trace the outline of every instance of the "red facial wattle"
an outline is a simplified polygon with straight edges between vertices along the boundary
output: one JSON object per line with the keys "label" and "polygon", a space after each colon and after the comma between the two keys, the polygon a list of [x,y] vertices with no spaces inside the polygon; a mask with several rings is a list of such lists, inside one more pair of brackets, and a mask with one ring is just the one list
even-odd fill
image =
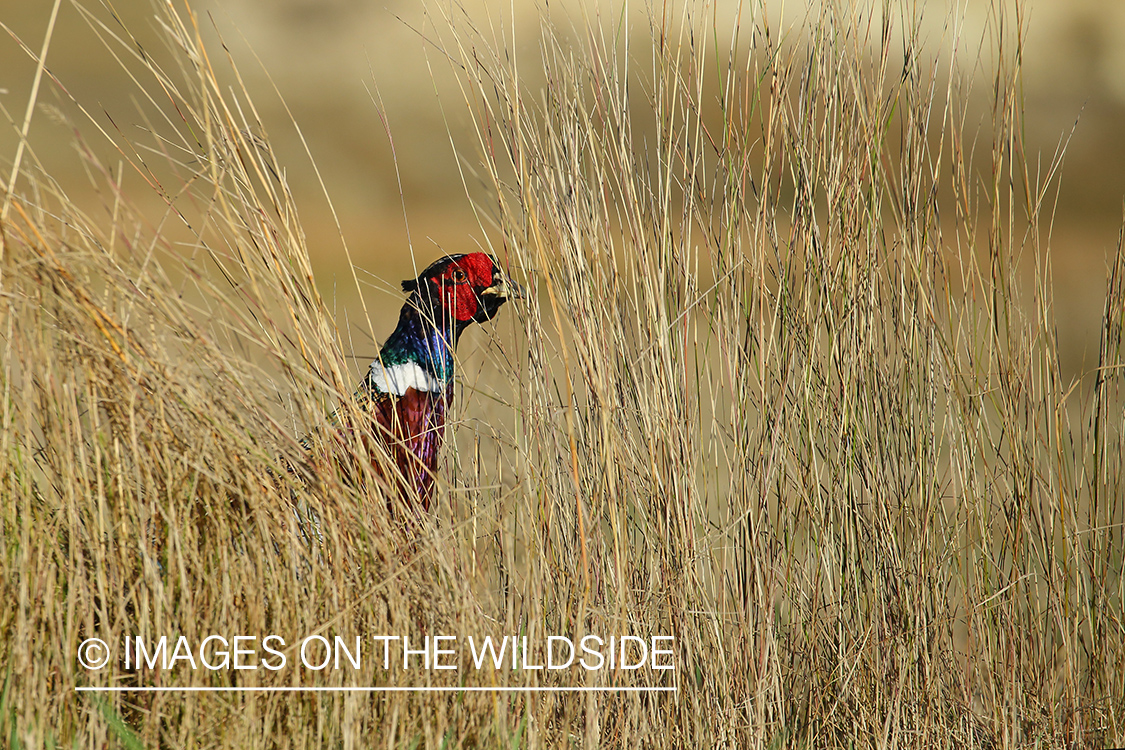
{"label": "red facial wattle", "polygon": [[441,297],[444,308],[451,313],[456,320],[463,322],[471,321],[478,313],[480,304],[475,289],[487,287],[492,284],[494,269],[491,259],[486,255],[478,253],[462,257],[434,281],[441,285]]}

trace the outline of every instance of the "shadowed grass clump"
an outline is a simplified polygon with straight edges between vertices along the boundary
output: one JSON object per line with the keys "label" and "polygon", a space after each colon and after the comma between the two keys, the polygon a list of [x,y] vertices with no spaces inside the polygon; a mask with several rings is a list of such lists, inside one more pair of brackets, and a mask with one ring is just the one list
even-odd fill
{"label": "shadowed grass clump", "polygon": [[[1098,368],[1075,383],[1062,381],[1052,309],[1049,227],[1061,154],[1042,171],[1028,167],[1020,136],[1021,17],[994,12],[994,34],[966,61],[986,71],[992,106],[979,128],[952,15],[942,45],[925,41],[923,19],[886,9],[815,9],[799,27],[780,29],[756,8],[728,20],[708,11],[669,12],[630,32],[631,16],[561,27],[545,15],[534,85],[513,61],[514,37],[490,38],[479,20],[434,4],[425,34],[460,86],[440,96],[446,110],[465,103],[480,140],[454,144],[487,241],[533,292],[521,307],[509,306],[465,359],[435,516],[406,523],[391,517],[375,480],[344,482],[332,464],[308,466],[297,442],[352,392],[357,376],[316,284],[302,227],[279,160],[233,65],[222,69],[192,14],[162,7],[166,50],[145,50],[123,29],[86,16],[143,92],[146,142],[86,120],[77,126],[80,152],[103,204],[85,214],[49,176],[28,168],[4,201],[2,276],[3,386],[0,662],[8,665],[0,698],[0,734],[16,745],[251,747],[398,746],[920,747],[1105,746],[1125,737],[1125,636],[1122,631],[1124,253],[1111,258]],[[454,671],[384,669],[380,658],[343,670],[296,667],[302,637],[371,637],[526,635],[539,664],[547,636],[674,636],[674,670],[475,670],[463,645]],[[279,634],[292,667],[283,670],[127,669],[119,652],[101,672],[77,664],[84,639],[205,637]],[[92,701],[84,687],[673,687],[677,692],[108,693]],[[154,219],[123,188],[122,173],[143,177],[168,208]]]}

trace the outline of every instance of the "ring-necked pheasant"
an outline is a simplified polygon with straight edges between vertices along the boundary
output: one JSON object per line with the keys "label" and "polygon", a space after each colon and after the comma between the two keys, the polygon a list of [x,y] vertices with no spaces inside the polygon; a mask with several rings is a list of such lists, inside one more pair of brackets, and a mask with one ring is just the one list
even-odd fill
{"label": "ring-necked pheasant", "polygon": [[[454,352],[459,336],[470,324],[490,321],[509,298],[522,296],[522,290],[507,278],[494,257],[484,253],[448,255],[432,263],[415,279],[402,281],[402,289],[410,295],[401,310],[397,327],[383,345],[356,394],[358,405],[372,417],[373,429],[352,430],[342,409],[333,420],[338,440],[346,432],[357,432],[361,439],[378,441],[394,463],[397,476],[388,477],[379,461],[373,462],[376,473],[389,481],[409,505],[416,503],[425,512],[432,496],[437,459],[444,434],[446,409],[453,392]],[[374,456],[378,448],[367,445]]]}

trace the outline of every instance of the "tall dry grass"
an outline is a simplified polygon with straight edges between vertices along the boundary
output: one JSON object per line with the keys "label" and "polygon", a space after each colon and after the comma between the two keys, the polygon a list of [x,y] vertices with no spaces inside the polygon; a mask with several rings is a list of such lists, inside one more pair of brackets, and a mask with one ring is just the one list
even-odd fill
{"label": "tall dry grass", "polygon": [[[779,28],[755,5],[732,27],[707,8],[654,15],[645,35],[628,33],[631,16],[543,22],[540,70],[520,71],[508,28],[436,3],[424,34],[461,85],[442,105],[469,109],[480,141],[454,145],[492,247],[534,291],[466,351],[437,513],[402,529],[376,492],[355,488],[324,467],[291,474],[282,467],[302,462],[297,439],[352,393],[357,373],[316,285],[299,215],[268,134],[222,45],[209,45],[191,11],[162,6],[167,50],[147,50],[95,11],[86,15],[141,91],[145,133],[76,121],[81,155],[104,203],[85,214],[32,159],[5,202],[3,273],[3,489],[0,732],[12,746],[324,747],[591,746],[931,747],[1102,746],[1123,741],[1123,618],[1122,248],[1111,260],[1098,368],[1076,383],[1061,381],[1051,303],[1050,214],[1060,158],[1033,163],[1022,150],[1019,87],[1023,17],[998,10],[984,46],[958,38],[956,12],[935,40],[911,11],[824,6],[797,28]],[[266,634],[339,635],[675,635],[675,673],[385,672],[372,662],[345,672],[81,669],[75,651],[86,637]],[[75,693],[76,686],[643,686],[676,685],[670,693]],[[144,177],[168,208],[154,217],[121,189],[123,173]],[[992,99],[982,127],[970,112],[971,80]]]}

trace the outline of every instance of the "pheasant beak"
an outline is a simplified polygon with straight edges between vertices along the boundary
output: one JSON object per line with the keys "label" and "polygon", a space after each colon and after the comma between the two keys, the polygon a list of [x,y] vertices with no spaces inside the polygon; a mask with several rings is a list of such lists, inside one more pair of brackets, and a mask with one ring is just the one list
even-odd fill
{"label": "pheasant beak", "polygon": [[523,298],[527,296],[525,290],[509,278],[500,270],[498,266],[494,265],[491,285],[482,289],[478,292],[479,306],[477,312],[473,317],[476,322],[481,323],[492,320],[506,301],[513,298]]}
{"label": "pheasant beak", "polygon": [[514,298],[526,298],[526,291],[519,285],[501,274],[497,274],[498,278],[494,278],[494,283],[480,292],[481,297],[490,297],[502,302]]}

